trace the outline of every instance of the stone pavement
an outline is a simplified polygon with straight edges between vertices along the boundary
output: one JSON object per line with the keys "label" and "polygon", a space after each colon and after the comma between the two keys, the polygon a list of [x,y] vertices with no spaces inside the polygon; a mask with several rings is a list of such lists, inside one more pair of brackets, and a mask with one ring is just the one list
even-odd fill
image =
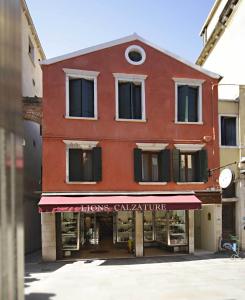
{"label": "stone pavement", "polygon": [[245,300],[245,259],[231,259],[222,254],[213,254],[211,255],[197,255],[171,256],[148,258],[114,259],[108,260],[84,260],[65,262],[43,263],[39,261],[38,256],[34,259],[27,259],[26,265],[25,282],[25,288],[26,300],[74,300],[87,299],[92,300],[96,299],[105,300],[143,300],[148,299],[161,300],[165,299],[176,300]]}

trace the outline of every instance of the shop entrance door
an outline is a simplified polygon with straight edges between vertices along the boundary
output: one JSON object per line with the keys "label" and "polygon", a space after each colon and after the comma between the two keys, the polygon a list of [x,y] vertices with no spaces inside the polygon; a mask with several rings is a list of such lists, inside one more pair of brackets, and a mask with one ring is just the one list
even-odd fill
{"label": "shop entrance door", "polygon": [[98,214],[97,217],[97,223],[99,235],[99,245],[102,247],[100,248],[111,246],[113,243],[113,215],[111,214]]}
{"label": "shop entrance door", "polygon": [[224,239],[229,239],[230,234],[231,235],[235,235],[235,203],[233,202],[229,202],[225,203],[222,203],[222,235]]}

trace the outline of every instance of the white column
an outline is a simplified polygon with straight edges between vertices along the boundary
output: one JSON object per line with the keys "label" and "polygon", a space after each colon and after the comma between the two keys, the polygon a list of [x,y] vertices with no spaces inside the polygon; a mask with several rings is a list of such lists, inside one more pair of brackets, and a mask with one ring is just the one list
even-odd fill
{"label": "white column", "polygon": [[44,261],[55,261],[56,259],[56,229],[55,214],[53,213],[41,213],[42,236],[42,257]]}
{"label": "white column", "polygon": [[189,254],[193,254],[194,252],[194,210],[190,210],[188,211],[189,221]]}
{"label": "white column", "polygon": [[222,236],[222,204],[216,204],[215,207],[215,218],[214,222],[215,238],[215,251],[218,251],[219,249],[220,240]]}
{"label": "white column", "polygon": [[135,214],[135,251],[136,257],[142,257],[144,254],[144,244],[143,227],[143,212],[139,211],[136,211]]}

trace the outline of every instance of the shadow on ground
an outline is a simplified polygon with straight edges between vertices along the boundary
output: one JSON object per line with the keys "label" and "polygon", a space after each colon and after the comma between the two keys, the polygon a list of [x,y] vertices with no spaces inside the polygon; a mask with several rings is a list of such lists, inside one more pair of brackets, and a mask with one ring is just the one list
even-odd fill
{"label": "shadow on ground", "polygon": [[54,299],[53,297],[57,294],[45,293],[31,293],[25,296],[25,300],[52,300]]}

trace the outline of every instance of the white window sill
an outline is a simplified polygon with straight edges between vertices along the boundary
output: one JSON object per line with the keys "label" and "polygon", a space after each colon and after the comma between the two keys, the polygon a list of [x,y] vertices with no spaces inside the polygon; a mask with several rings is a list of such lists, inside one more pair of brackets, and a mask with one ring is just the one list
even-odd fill
{"label": "white window sill", "polygon": [[64,116],[65,119],[78,120],[98,120],[98,118],[96,117],[78,117]]}
{"label": "white window sill", "polygon": [[141,122],[139,123],[147,122],[147,120],[145,119],[125,119],[117,118],[114,120],[121,122]]}
{"label": "white window sill", "polygon": [[88,182],[83,181],[85,182],[74,182],[66,181],[67,184],[81,184],[86,185],[97,184],[97,182],[87,181]]}
{"label": "white window sill", "polygon": [[175,121],[175,124],[186,125],[202,125],[205,123],[201,122],[181,122]]}
{"label": "white window sill", "polygon": [[193,184],[191,185],[195,184],[204,184],[204,182],[177,182],[178,186],[179,185]]}
{"label": "white window sill", "polygon": [[240,147],[238,146],[230,146],[220,145],[220,148],[225,149],[237,149]]}
{"label": "white window sill", "polygon": [[165,185],[168,183],[166,182],[139,182],[140,185]]}

